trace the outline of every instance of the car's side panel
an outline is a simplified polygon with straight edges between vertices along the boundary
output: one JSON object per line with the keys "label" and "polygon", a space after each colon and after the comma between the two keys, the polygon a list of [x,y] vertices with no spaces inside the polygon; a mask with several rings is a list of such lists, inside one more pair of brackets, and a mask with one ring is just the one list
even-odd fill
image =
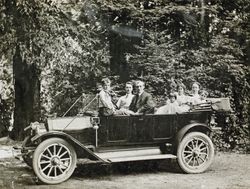
{"label": "car's side panel", "polygon": [[128,116],[112,116],[107,119],[108,123],[107,121],[107,142],[127,142],[128,140],[129,122],[130,121]]}
{"label": "car's side panel", "polygon": [[127,143],[128,143],[128,136],[130,121],[130,117],[128,116],[110,116],[106,117],[101,117],[100,128],[99,126],[98,133],[98,141],[99,147],[106,146],[116,146],[123,145]]}
{"label": "car's side panel", "polygon": [[162,140],[171,139],[173,135],[174,128],[176,124],[176,115],[174,114],[170,114],[172,115],[155,115],[154,118],[153,135],[154,142],[155,141],[160,141]]}
{"label": "car's side panel", "polygon": [[148,115],[121,116],[115,116],[103,117],[101,120],[101,125],[98,131],[98,142],[100,146],[109,146],[132,145],[137,144],[135,145],[153,144],[157,144],[161,142],[165,142],[173,137],[173,134],[176,123],[176,114],[168,115],[156,115],[150,114]]}
{"label": "car's side panel", "polygon": [[153,116],[147,115],[137,115],[135,116],[131,116],[130,119],[129,138],[129,142],[136,143],[142,143],[149,142],[153,141],[153,129],[154,121]]}
{"label": "car's side panel", "polygon": [[201,112],[201,111],[199,112],[191,112],[179,114],[177,116],[177,120],[178,130],[182,128],[182,127],[191,123],[202,123],[207,124],[209,120],[208,117],[209,112],[203,111],[205,112]]}
{"label": "car's side panel", "polygon": [[152,116],[138,115],[134,116],[115,116],[103,117],[101,120],[101,125],[98,131],[99,138],[98,136],[99,144],[101,146],[112,146],[112,145],[116,146],[134,144],[138,144],[152,141],[153,138],[152,133],[154,120]]}

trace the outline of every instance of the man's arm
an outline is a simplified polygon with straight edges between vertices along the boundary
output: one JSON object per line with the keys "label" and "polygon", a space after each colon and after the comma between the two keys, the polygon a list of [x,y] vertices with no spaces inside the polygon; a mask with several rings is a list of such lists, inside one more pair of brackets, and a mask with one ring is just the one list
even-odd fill
{"label": "man's arm", "polygon": [[155,106],[155,103],[153,99],[152,95],[148,94],[145,96],[145,102],[142,106],[142,107],[139,108],[137,112],[140,113],[147,113],[152,112],[153,114],[153,110]]}
{"label": "man's arm", "polygon": [[132,99],[131,103],[129,107],[129,111],[130,110],[134,112],[136,112],[136,103],[135,105],[136,98],[136,94]]}

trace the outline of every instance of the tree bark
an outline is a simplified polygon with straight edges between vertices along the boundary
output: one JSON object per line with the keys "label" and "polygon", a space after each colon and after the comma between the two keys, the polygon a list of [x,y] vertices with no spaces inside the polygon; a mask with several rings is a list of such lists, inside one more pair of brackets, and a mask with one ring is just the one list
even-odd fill
{"label": "tree bark", "polygon": [[16,140],[23,140],[24,136],[24,128],[28,126],[32,122],[39,121],[40,117],[40,83],[38,75],[39,75],[38,69],[37,69],[35,64],[27,64],[27,62],[21,58],[20,52],[20,48],[17,46],[16,52],[13,59],[13,64],[14,82],[15,98],[14,119],[14,123],[12,132],[10,133],[10,137]]}

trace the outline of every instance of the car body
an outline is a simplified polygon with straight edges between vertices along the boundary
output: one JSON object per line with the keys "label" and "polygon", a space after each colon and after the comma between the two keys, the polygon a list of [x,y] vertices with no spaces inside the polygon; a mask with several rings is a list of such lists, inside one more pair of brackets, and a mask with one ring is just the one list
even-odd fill
{"label": "car body", "polygon": [[[220,112],[217,105],[217,109],[215,112],[212,103],[195,106],[188,112],[178,114],[158,115],[151,114],[126,116],[122,115],[101,117],[95,116],[80,115],[72,117],[57,117],[49,118],[45,124],[36,122],[30,124],[30,135],[25,138],[22,149],[24,161],[32,167],[39,180],[47,184],[56,184],[66,180],[73,174],[77,161],[85,159],[83,162],[91,162],[109,164],[120,162],[170,159],[177,159],[178,164],[182,171],[186,173],[200,173],[206,171],[212,162],[214,157],[214,145],[209,137],[216,124],[215,119],[216,111]],[[222,103],[229,103],[229,99]]]}

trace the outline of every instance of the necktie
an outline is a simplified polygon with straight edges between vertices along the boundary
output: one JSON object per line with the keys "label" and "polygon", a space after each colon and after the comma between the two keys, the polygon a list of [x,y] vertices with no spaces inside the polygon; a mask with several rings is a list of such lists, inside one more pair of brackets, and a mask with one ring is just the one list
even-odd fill
{"label": "necktie", "polygon": [[136,96],[135,105],[137,108],[137,104],[139,99],[139,95],[137,94]]}

